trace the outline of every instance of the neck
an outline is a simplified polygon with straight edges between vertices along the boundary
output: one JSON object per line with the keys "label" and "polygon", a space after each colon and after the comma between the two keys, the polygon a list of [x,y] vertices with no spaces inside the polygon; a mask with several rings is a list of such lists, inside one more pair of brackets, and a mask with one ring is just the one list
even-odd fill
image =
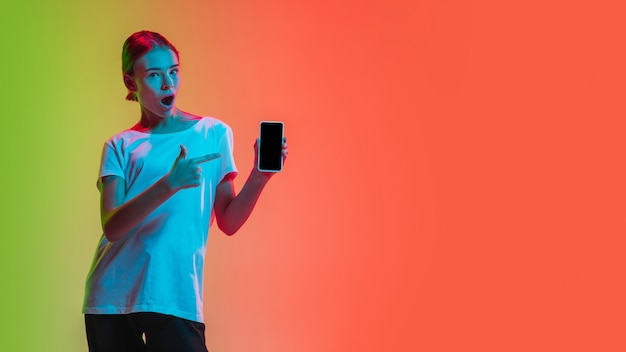
{"label": "neck", "polygon": [[164,116],[159,116],[147,110],[142,108],[141,113],[140,125],[147,129],[152,129],[160,127],[165,127],[173,123],[181,118],[183,114],[178,108],[175,108],[169,113]]}
{"label": "neck", "polygon": [[131,128],[141,132],[146,132],[158,134],[165,133],[171,133],[181,131],[187,129],[197,121],[199,117],[187,113],[176,108],[174,108],[171,113],[165,116],[161,116],[155,115],[147,111],[142,110],[141,121]]}

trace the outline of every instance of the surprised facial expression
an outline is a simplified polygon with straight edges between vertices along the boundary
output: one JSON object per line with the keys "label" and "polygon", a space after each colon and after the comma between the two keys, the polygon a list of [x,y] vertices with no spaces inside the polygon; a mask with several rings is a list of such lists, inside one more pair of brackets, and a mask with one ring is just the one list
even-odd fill
{"label": "surprised facial expression", "polygon": [[129,86],[129,78],[135,86],[128,88],[135,92],[142,108],[160,117],[167,117],[174,113],[175,98],[180,84],[179,71],[179,63],[176,54],[168,48],[157,48],[152,50],[136,61],[134,68],[134,74],[125,76],[126,85]]}

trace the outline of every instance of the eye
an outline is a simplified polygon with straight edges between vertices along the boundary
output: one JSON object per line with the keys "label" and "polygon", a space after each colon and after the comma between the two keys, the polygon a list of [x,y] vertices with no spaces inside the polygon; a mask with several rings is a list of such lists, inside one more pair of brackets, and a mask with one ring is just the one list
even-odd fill
{"label": "eye", "polygon": [[174,69],[172,70],[171,71],[172,76],[173,75],[177,75],[178,73],[178,69]]}
{"label": "eye", "polygon": [[153,73],[150,73],[148,77],[152,78],[160,76],[159,75],[159,73],[155,72],[151,72]]}

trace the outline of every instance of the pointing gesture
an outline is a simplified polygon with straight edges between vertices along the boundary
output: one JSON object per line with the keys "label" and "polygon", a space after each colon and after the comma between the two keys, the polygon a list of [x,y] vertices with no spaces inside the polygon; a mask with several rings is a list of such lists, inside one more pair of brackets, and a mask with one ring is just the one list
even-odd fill
{"label": "pointing gesture", "polygon": [[219,153],[210,153],[212,154],[208,154],[194,158],[189,159],[189,160],[198,164],[204,163],[215,159],[221,157],[221,154]]}
{"label": "pointing gesture", "polygon": [[201,169],[200,164],[222,157],[220,153],[213,153],[189,159],[186,158],[187,150],[184,145],[180,145],[181,150],[172,167],[171,171],[166,177],[166,178],[172,189],[177,190],[188,188],[196,187],[200,185],[201,175],[202,170]]}

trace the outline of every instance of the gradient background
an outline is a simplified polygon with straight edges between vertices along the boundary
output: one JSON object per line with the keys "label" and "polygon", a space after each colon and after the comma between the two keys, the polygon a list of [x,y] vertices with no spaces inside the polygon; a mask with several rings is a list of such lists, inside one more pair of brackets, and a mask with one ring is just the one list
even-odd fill
{"label": "gradient background", "polygon": [[235,158],[241,173],[235,183],[239,190],[252,166],[252,147],[261,119],[284,120],[291,152],[284,171],[268,184],[251,219],[234,238],[212,229],[206,264],[207,345],[212,352],[417,351],[626,351],[625,165],[625,8],[621,1],[564,1],[434,0],[373,2],[272,0],[266,1],[83,1],[3,0],[0,6],[1,31],[1,237],[0,254],[1,304],[0,351],[86,351],[81,309],[84,281],[100,232],[96,177],[103,140],[137,121],[138,105],[124,101],[120,56],[122,43],[133,31],[148,29],[164,33],[181,51],[183,87],[178,106],[193,113],[216,116],[230,124],[235,132]]}

